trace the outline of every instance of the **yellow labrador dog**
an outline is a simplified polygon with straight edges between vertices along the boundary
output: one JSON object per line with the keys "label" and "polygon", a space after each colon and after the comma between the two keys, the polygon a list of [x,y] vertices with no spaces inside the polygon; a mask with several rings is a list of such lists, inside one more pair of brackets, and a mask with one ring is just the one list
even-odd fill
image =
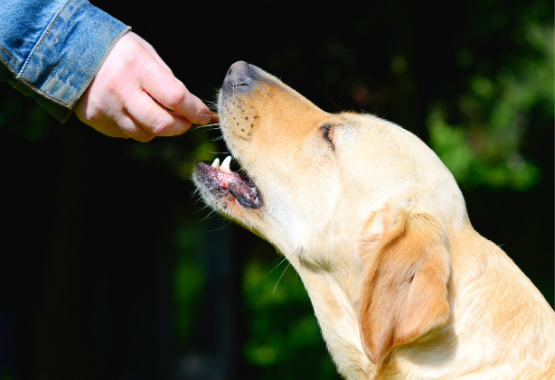
{"label": "yellow labrador dog", "polygon": [[205,201],[215,209],[267,240],[282,252],[298,272],[308,292],[325,340],[340,373],[347,379],[461,379],[515,379],[555,379],[555,313],[538,290],[498,246],[479,235],[470,224],[463,197],[452,175],[432,150],[410,132],[377,117],[346,112],[337,114],[326,113],[276,78],[245,62],[237,62],[229,69],[219,96],[218,109],[221,129],[228,147],[246,173],[235,173],[230,170],[228,161],[198,162],[193,177]]}

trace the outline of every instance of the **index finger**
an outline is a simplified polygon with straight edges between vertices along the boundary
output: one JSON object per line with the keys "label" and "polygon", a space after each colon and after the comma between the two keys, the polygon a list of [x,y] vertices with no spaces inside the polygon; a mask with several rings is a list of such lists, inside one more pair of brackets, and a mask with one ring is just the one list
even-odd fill
{"label": "index finger", "polygon": [[209,122],[213,114],[203,102],[197,97],[188,91],[184,84],[176,78],[169,72],[165,70],[160,70],[154,78],[146,78],[143,81],[143,88],[148,93],[162,105],[180,114],[192,123],[201,124],[205,124]]}

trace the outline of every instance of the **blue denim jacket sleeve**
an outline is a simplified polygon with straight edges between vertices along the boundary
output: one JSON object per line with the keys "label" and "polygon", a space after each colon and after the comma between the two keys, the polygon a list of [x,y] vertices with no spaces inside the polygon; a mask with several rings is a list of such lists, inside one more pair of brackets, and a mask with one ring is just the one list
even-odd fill
{"label": "blue denim jacket sleeve", "polygon": [[0,80],[7,81],[18,90],[31,97],[57,119],[63,122],[71,115],[74,105],[88,87],[113,46],[130,28],[121,22],[84,0],[2,0],[0,8]]}

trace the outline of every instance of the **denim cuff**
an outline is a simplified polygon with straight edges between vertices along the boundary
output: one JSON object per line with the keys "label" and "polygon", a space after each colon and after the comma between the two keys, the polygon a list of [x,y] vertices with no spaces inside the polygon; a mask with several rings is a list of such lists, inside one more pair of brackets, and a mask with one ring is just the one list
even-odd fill
{"label": "denim cuff", "polygon": [[65,122],[69,117],[75,104],[87,88],[114,45],[130,28],[118,20],[92,5],[87,0],[68,0],[57,11],[24,61],[14,60],[6,62],[4,54],[0,54],[0,58],[15,76],[16,81],[8,81],[23,93],[32,97],[44,108],[61,122]]}

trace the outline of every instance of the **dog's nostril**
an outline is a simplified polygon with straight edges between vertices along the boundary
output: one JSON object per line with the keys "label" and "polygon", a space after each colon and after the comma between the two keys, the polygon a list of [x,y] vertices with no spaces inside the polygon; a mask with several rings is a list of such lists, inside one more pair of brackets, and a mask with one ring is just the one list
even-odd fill
{"label": "dog's nostril", "polygon": [[228,71],[224,80],[224,84],[228,83],[229,84],[235,86],[246,86],[249,78],[249,66],[246,62],[242,61],[238,61],[231,65]]}

